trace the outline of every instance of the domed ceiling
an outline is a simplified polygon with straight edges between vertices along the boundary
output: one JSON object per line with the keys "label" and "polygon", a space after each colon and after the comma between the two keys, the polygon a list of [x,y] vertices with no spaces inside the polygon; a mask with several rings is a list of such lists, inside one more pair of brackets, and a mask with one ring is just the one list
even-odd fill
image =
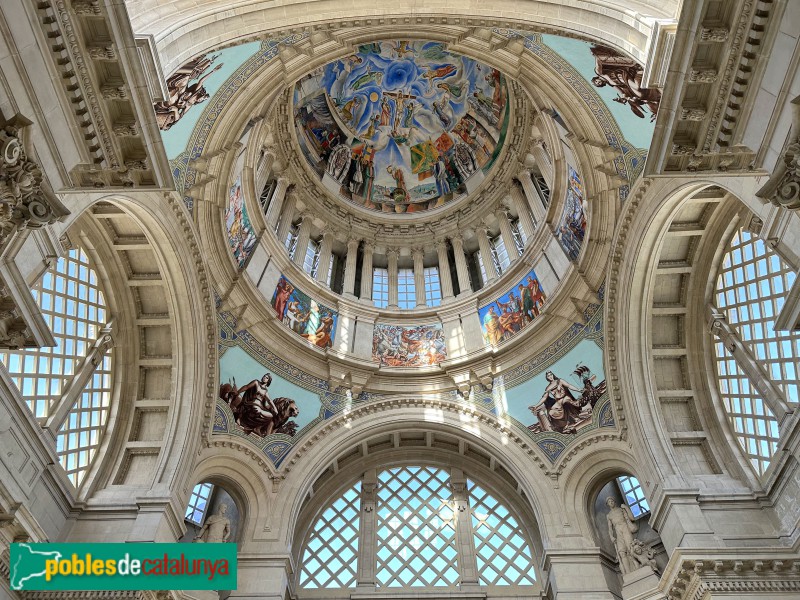
{"label": "domed ceiling", "polygon": [[475,189],[501,152],[508,124],[508,91],[504,76],[495,69],[472,59],[447,51],[442,43],[418,41],[385,41],[361,45],[355,54],[321,67],[296,84],[294,92],[294,115],[297,139],[307,160],[326,188],[361,206],[386,213],[414,213],[438,207]]}

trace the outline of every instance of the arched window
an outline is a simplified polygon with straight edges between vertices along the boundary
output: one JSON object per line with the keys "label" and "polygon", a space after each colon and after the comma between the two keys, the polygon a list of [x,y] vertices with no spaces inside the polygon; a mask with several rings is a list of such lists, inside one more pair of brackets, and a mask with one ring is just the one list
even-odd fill
{"label": "arched window", "polygon": [[[742,228],[735,233],[722,262],[716,285],[716,303],[740,343],[740,360],[745,359],[771,381],[789,403],[797,403],[800,390],[798,379],[800,372],[800,334],[793,331],[775,331],[775,321],[785,301],[786,296],[796,277],[790,267],[759,238]],[[779,433],[777,420],[758,391],[758,382],[754,383],[743,368],[726,348],[723,342],[718,340],[714,345],[719,389],[729,421],[744,451],[759,474],[763,474],[776,450]]]}
{"label": "arched window", "polygon": [[303,553],[300,580],[301,587],[309,589],[326,588],[354,588],[357,581],[358,555],[358,542],[361,486],[359,481],[327,507],[315,523]]}
{"label": "arched window", "polygon": [[[312,590],[356,587],[361,572],[366,578],[366,582],[384,590],[414,588],[453,588],[468,581],[485,586],[530,586],[536,583],[533,557],[527,535],[518,518],[490,487],[466,477],[457,469],[450,470],[431,466],[406,465],[368,473],[323,509],[312,525],[300,554],[299,588]],[[475,565],[466,572],[465,565]]]}
{"label": "arched window", "polygon": [[73,485],[79,486],[99,448],[109,414],[112,388],[111,377],[112,355],[101,342],[108,333],[109,318],[103,291],[87,254],[79,248],[72,250],[44,275],[31,291],[56,342],[55,346],[0,353],[0,357],[21,395],[37,419],[58,431],[56,443],[57,454]]}

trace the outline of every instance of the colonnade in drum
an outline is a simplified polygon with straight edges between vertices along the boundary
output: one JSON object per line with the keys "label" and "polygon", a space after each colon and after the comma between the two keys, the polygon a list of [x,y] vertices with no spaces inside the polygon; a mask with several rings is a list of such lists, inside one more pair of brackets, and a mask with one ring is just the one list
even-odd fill
{"label": "colonnade in drum", "polygon": [[[537,227],[546,220],[549,199],[547,186],[552,185],[552,167],[545,151],[540,148],[542,156],[536,157],[536,164],[542,163],[550,170],[540,167],[535,175],[529,168],[522,167],[508,193],[493,213],[499,227],[499,233],[511,261],[519,257],[521,252],[515,237],[512,213],[516,213],[517,226],[526,240],[530,239]],[[288,249],[293,246],[291,259],[302,270],[311,239],[314,214],[304,209],[298,216],[298,195],[290,192],[292,184],[288,177],[281,175],[270,184],[268,195],[262,194],[262,207],[268,229],[274,232],[279,242]],[[472,292],[478,287],[472,283],[463,232],[435,239],[436,261],[443,301]],[[351,236],[347,239],[344,257],[339,250],[336,255],[345,260],[342,287],[342,295],[369,300],[373,298],[373,277],[376,241]],[[398,308],[399,270],[398,265],[401,253],[411,251],[416,307],[426,307],[424,251],[421,247],[404,248],[380,246],[380,263],[387,264],[388,286],[388,308]],[[317,253],[317,265],[314,277],[318,283],[329,286],[328,275],[333,259],[334,231],[327,230],[322,232]],[[485,277],[484,286],[501,275],[491,259],[492,250],[488,227],[482,223],[473,229],[481,255]],[[261,158],[256,170],[256,184],[267,189],[270,172],[276,165],[274,155],[268,151]],[[360,287],[356,289],[359,260],[360,264]],[[537,174],[542,184],[537,184]],[[453,260],[449,259],[451,247]]]}

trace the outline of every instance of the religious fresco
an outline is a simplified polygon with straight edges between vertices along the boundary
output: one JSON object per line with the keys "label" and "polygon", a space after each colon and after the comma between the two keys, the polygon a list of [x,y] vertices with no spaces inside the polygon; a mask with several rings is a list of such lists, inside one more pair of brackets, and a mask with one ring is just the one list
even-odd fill
{"label": "religious fresco", "polygon": [[334,339],[338,314],[335,310],[319,303],[294,286],[283,274],[277,284],[271,303],[281,321],[295,333],[318,347],[323,348],[331,347]]}
{"label": "religious fresco", "polygon": [[586,197],[580,177],[572,166],[568,164],[568,181],[565,204],[556,232],[556,236],[566,255],[573,262],[577,260],[581,250],[586,228],[586,216],[585,209]]}
{"label": "religious fresco", "polygon": [[661,98],[661,92],[654,88],[645,88],[641,86],[644,70],[636,61],[610,48],[601,45],[593,44],[590,49],[596,63],[595,70],[596,76],[592,78],[593,85],[600,88],[610,86],[617,94],[613,101],[628,106],[633,114],[641,119],[645,119],[649,115],[650,122],[655,121]]}
{"label": "religious fresco", "polygon": [[240,269],[244,267],[251,253],[254,249],[258,239],[248,215],[241,184],[241,178],[237,177],[229,192],[228,202],[225,209],[224,216],[226,230],[230,248]]}
{"label": "religious fresco", "polygon": [[473,175],[487,172],[500,152],[508,124],[508,92],[504,76],[496,70],[469,58],[449,52],[442,43],[417,41],[385,41],[360,45],[355,54],[321,67],[297,83],[294,93],[294,116],[298,141],[305,156],[326,187],[362,206],[383,212],[404,213],[418,212],[441,206],[456,196],[467,192]]}
{"label": "religious fresco", "polygon": [[406,327],[398,325],[376,324],[373,330],[373,345],[372,358],[382,366],[399,367],[411,367],[436,365],[447,359],[447,352],[443,330],[441,324],[422,325]]}
{"label": "religious fresco", "polygon": [[532,270],[504,295],[480,308],[478,312],[485,343],[494,346],[511,337],[530,323],[538,316],[546,300],[546,295],[534,270]]}

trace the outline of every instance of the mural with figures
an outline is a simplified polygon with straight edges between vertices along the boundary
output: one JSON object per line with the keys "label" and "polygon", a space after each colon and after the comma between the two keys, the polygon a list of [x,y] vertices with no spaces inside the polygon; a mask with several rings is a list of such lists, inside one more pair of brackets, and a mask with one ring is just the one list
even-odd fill
{"label": "mural with figures", "polygon": [[591,424],[597,404],[606,392],[606,383],[603,368],[603,354],[601,349],[593,340],[582,340],[561,358],[543,370],[513,386],[506,385],[503,390],[507,413],[535,433],[545,433],[552,432],[573,435]]}
{"label": "mural with figures", "polygon": [[[456,391],[429,393],[431,401],[446,400],[452,403],[466,402],[469,406],[512,425],[522,437],[539,448],[550,463],[555,463],[568,447],[582,436],[599,428],[616,428],[614,413],[606,390],[603,355],[602,305],[590,304],[584,312],[584,323],[574,323],[556,340],[536,355],[495,377],[491,389],[474,385],[466,398]],[[355,394],[342,387],[332,388],[330,381],[310,374],[291,362],[285,349],[273,344],[268,348],[245,329],[241,329],[233,313],[219,312],[219,368],[221,384],[217,394],[213,432],[243,439],[261,451],[274,465],[279,465],[316,425],[350,414],[355,406],[386,401],[397,397],[368,391]],[[402,345],[402,329],[420,330],[410,338],[427,338],[426,329],[439,330],[436,325],[404,328],[395,325]],[[602,302],[604,292],[602,287],[597,293]]]}
{"label": "mural with figures", "polygon": [[321,348],[331,347],[334,339],[338,313],[332,309],[319,303],[294,286],[285,276],[281,276],[277,284],[271,303],[281,321],[295,333],[301,336],[311,343]]}
{"label": "mural with figures", "polygon": [[248,216],[240,179],[240,176],[230,188],[228,201],[224,214],[225,225],[230,248],[240,269],[244,267],[257,242],[257,236]]}
{"label": "mural with figures", "polygon": [[572,166],[568,164],[568,182],[565,202],[563,211],[556,231],[556,235],[567,257],[573,262],[577,260],[581,250],[586,230],[586,197],[582,183],[578,174]]}
{"label": "mural with figures", "polygon": [[508,123],[508,92],[504,76],[496,70],[469,58],[449,52],[442,43],[418,41],[384,41],[360,45],[355,54],[321,67],[297,83],[294,93],[294,115],[298,140],[308,161],[328,188],[367,208],[391,213],[411,213],[437,207],[470,189],[491,166],[501,150]]}
{"label": "mural with figures", "polygon": [[398,367],[405,367],[428,366],[438,364],[447,359],[447,349],[445,343],[443,330],[441,324],[423,325],[407,327],[398,325],[382,324],[375,324],[373,331],[373,347],[372,358],[383,366]]}
{"label": "mural with figures", "polygon": [[592,82],[595,87],[602,88],[609,85],[617,95],[612,101],[627,106],[636,117],[654,122],[656,118],[661,98],[661,92],[655,88],[646,88],[642,86],[644,68],[634,60],[610,48],[601,45],[593,44],[590,50],[595,59],[595,70],[596,76],[592,78]]}
{"label": "mural with figures", "polygon": [[534,320],[538,316],[546,300],[546,295],[534,270],[532,270],[513,287],[501,297],[479,308],[479,316],[485,343],[491,345],[496,345],[512,336]]}

